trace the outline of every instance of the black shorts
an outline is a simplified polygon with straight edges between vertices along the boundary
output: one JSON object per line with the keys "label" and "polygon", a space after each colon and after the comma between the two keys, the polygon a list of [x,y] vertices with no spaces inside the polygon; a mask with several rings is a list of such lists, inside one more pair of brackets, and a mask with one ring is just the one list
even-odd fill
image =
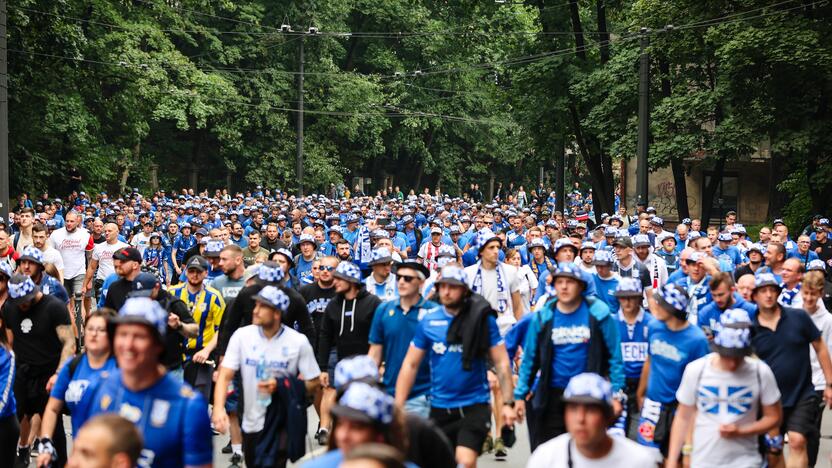
{"label": "black shorts", "polygon": [[783,418],[780,428],[781,434],[791,431],[801,434],[809,441],[819,437],[819,433],[816,424],[817,413],[819,410],[819,405],[818,396],[814,395],[798,402],[795,406],[788,408],[783,408]]}
{"label": "black shorts", "polygon": [[491,428],[491,408],[489,404],[476,404],[464,407],[450,409],[431,407],[430,412],[430,418],[446,435],[454,446],[461,446],[474,450],[477,454],[481,453],[484,442]]}
{"label": "black shorts", "polygon": [[25,416],[31,416],[43,413],[45,409],[49,396],[45,387],[51,375],[31,377],[18,370],[15,377],[14,390],[18,419],[22,419]]}

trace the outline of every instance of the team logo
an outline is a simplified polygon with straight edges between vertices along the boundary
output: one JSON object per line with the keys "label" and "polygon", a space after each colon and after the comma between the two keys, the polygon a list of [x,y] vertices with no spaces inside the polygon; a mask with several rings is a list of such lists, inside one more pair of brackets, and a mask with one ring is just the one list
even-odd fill
{"label": "team logo", "polygon": [[131,405],[127,403],[123,403],[119,410],[119,415],[131,422],[136,423],[141,419],[142,412],[140,408]]}
{"label": "team logo", "polygon": [[649,442],[653,442],[654,436],[655,426],[652,422],[648,421],[642,420],[640,425],[638,429],[640,437],[645,441]]}
{"label": "team logo", "polygon": [[742,415],[750,410],[755,399],[751,387],[733,386],[726,386],[722,387],[712,386],[701,386],[698,393],[699,406],[700,410],[713,414],[723,414]]}
{"label": "team logo", "polygon": [[151,425],[154,427],[163,427],[167,420],[170,407],[170,402],[165,400],[154,400],[151,411],[150,418]]}
{"label": "team logo", "polygon": [[100,403],[100,405],[101,409],[106,411],[109,407],[112,401],[111,397],[109,395],[105,395],[101,398]]}
{"label": "team logo", "polygon": [[28,318],[27,318],[22,321],[20,325],[21,329],[24,334],[27,334],[32,330],[33,326],[33,322]]}
{"label": "team logo", "polygon": [[440,355],[444,354],[447,349],[444,343],[440,342],[435,342],[432,348],[435,353]]}

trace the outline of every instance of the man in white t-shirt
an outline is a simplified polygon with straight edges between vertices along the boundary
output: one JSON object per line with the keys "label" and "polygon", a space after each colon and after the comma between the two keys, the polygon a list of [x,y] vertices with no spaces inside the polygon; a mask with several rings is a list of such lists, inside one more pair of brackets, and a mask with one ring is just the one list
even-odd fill
{"label": "man in white t-shirt", "polygon": [[511,327],[522,315],[523,310],[519,291],[520,285],[517,272],[515,267],[499,261],[499,256],[501,241],[490,229],[485,228],[477,234],[476,244],[478,248],[480,260],[475,264],[465,268],[468,284],[472,291],[485,297],[498,314],[497,322],[502,337]]}
{"label": "man in white t-shirt", "polygon": [[[302,374],[308,394],[314,394],[319,385],[320,370],[311,345],[304,335],[282,324],[282,318],[289,306],[290,298],[276,286],[266,286],[253,298],[256,302],[252,315],[252,324],[238,329],[232,335],[221,365],[214,393],[214,410],[212,419],[217,430],[224,433],[230,424],[225,408],[228,387],[235,373],[239,370],[242,383],[244,410],[242,417],[243,444],[246,466],[254,466],[255,446],[263,430],[268,403],[263,404],[264,398],[270,402],[277,385],[276,379],[289,378],[293,379]],[[256,371],[261,364],[271,374],[271,378],[261,380]],[[277,433],[268,435],[277,438]]]}
{"label": "man in white t-shirt", "polygon": [[[118,239],[119,231],[118,226],[114,223],[107,223],[104,228],[105,242],[94,245],[91,259],[86,273],[82,292],[85,294],[89,291],[95,291],[96,296],[107,277],[115,273],[115,271],[112,257],[115,252],[130,246]],[[93,277],[95,281],[93,284]]]}
{"label": "man in white t-shirt", "polygon": [[626,438],[609,435],[607,431],[615,419],[612,403],[611,384],[595,373],[582,373],[571,378],[563,394],[565,404],[564,421],[568,432],[540,445],[529,458],[526,468],[585,468],[589,467],[606,468],[655,468],[657,464],[654,455],[646,448]]}
{"label": "man in white t-shirt", "polygon": [[[686,368],[676,395],[679,404],[672,426],[666,468],[678,467],[680,455],[691,456],[690,466],[705,467],[759,468],[764,461],[758,447],[758,436],[778,426],[782,414],[781,397],[774,375],[769,366],[761,360],[749,357],[751,353],[751,320],[747,311],[740,309],[729,309],[722,313],[712,346],[715,352],[690,363]],[[692,441],[688,440],[692,425],[694,430]]]}
{"label": "man in white t-shirt", "polygon": [[[93,250],[94,240],[88,231],[80,226],[81,216],[76,210],[70,210],[65,217],[65,226],[52,232],[49,238],[51,244],[60,254],[63,261],[63,277],[64,285],[70,297],[70,310],[74,310],[74,297],[82,292],[86,268],[87,255]],[[85,299],[85,310],[89,310],[89,304]]]}
{"label": "man in white t-shirt", "polygon": [[130,245],[138,249],[142,256],[144,255],[144,251],[146,250],[150,243],[150,238],[153,231],[154,226],[151,221],[146,221],[142,227],[142,229],[139,233],[135,234],[131,240]]}

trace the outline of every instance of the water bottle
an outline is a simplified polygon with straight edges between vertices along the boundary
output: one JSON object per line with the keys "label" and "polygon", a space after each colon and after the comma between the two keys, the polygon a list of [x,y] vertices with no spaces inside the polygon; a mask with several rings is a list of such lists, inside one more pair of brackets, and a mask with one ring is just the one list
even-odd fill
{"label": "water bottle", "polygon": [[[271,373],[266,363],[265,356],[261,355],[256,368],[256,376],[258,383],[266,381],[272,378]],[[257,397],[257,403],[266,409],[271,403],[271,394],[260,390],[258,386]]]}

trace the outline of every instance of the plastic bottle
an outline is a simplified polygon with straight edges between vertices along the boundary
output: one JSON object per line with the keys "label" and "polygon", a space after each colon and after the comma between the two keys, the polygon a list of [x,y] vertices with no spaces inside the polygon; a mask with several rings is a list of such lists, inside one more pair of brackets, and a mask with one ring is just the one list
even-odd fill
{"label": "plastic bottle", "polygon": [[[258,383],[271,379],[272,377],[270,370],[269,370],[265,360],[265,356],[263,354],[260,358],[257,364],[256,371],[256,375]],[[257,395],[257,403],[265,408],[269,406],[272,398],[270,393],[264,392],[258,388]]]}

